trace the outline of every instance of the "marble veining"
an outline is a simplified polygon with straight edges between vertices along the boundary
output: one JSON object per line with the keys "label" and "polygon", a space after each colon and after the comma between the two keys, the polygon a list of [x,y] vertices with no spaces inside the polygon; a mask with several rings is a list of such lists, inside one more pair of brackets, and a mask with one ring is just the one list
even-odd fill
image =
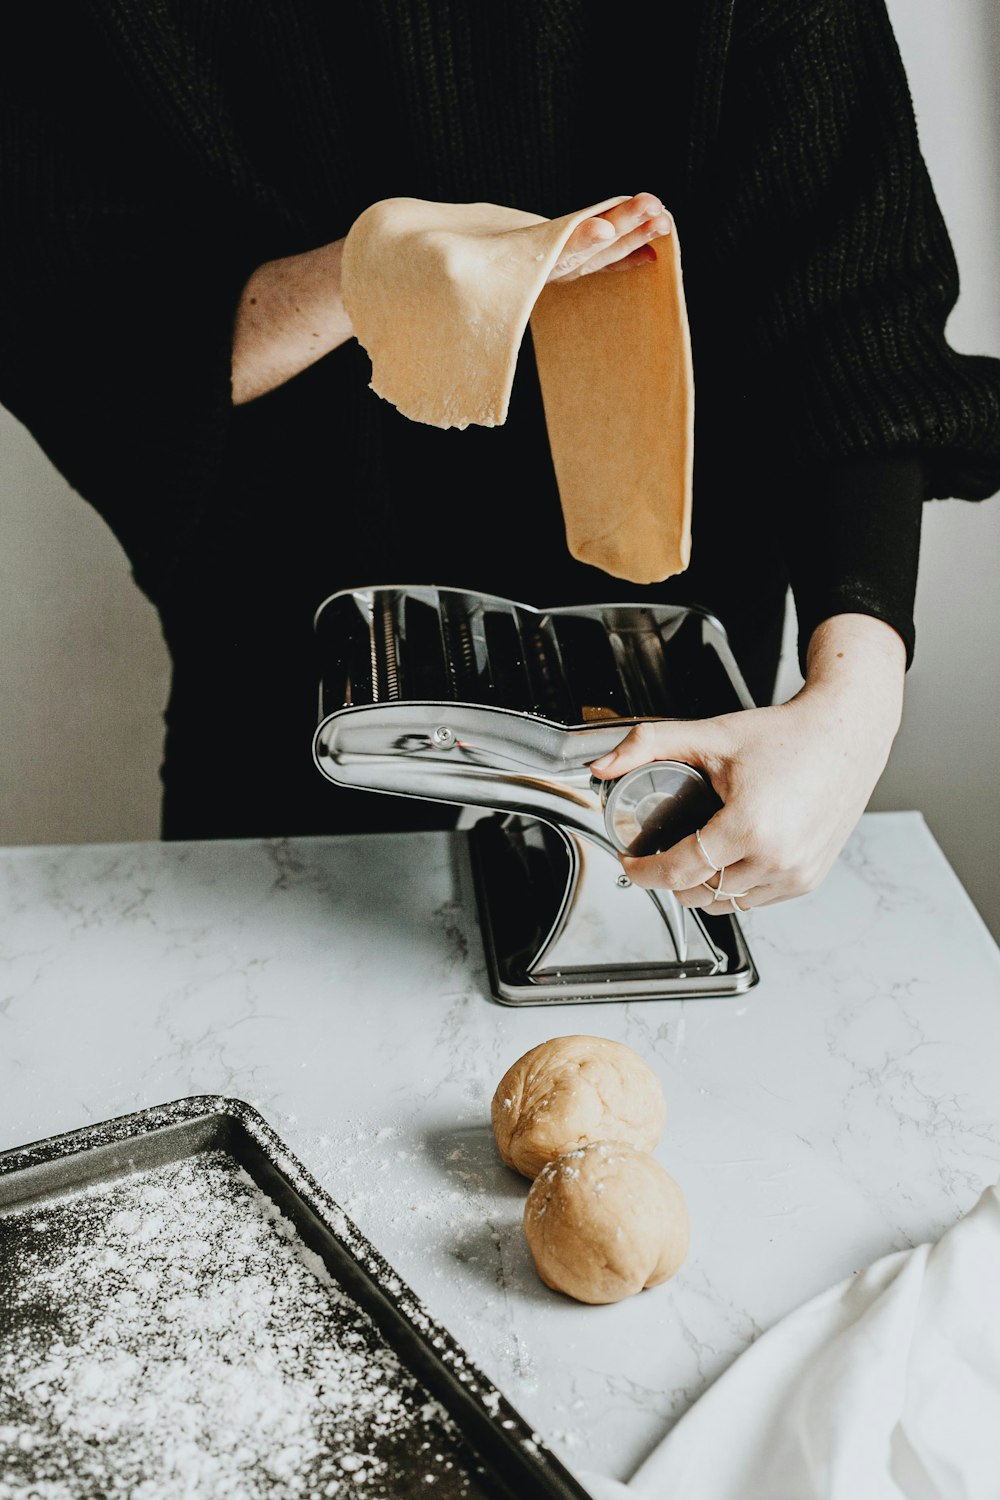
{"label": "marble veining", "polygon": [[[866,815],[820,891],[745,919],[761,983],[739,997],[511,1009],[492,1002],[460,834],[0,850],[0,1149],[186,1095],[223,1092],[251,1102],[570,1467],[626,1478],[692,1402],[767,1327],[810,1297],[881,1255],[941,1235],[1000,1174],[1000,1117],[993,1061],[1000,1053],[1000,953],[918,813]],[[685,1189],[694,1226],[689,1260],[670,1284],[610,1308],[586,1308],[549,1292],[535,1276],[520,1224],[528,1184],[500,1165],[489,1128],[489,1099],[506,1066],[537,1041],[578,1030],[620,1039],[635,1047],[659,1071],[669,1105],[658,1157]]]}

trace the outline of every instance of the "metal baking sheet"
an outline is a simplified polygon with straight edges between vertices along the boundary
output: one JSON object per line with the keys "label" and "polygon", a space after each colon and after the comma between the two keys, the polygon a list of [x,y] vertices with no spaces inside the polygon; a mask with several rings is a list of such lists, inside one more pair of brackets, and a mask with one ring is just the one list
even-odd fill
{"label": "metal baking sheet", "polygon": [[588,1500],[587,1494],[249,1104],[234,1098],[207,1096],[179,1100],[0,1154],[0,1500],[113,1500],[334,1497],[338,1500]]}

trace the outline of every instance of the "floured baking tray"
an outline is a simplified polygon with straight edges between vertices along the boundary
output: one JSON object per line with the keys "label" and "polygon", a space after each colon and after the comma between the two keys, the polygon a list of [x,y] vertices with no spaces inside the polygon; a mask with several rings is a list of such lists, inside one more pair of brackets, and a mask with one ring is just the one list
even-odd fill
{"label": "floured baking tray", "polygon": [[183,1099],[0,1154],[0,1500],[237,1500],[332,1497],[336,1500],[454,1500],[587,1500],[586,1493],[253,1109],[239,1099],[207,1097]]}

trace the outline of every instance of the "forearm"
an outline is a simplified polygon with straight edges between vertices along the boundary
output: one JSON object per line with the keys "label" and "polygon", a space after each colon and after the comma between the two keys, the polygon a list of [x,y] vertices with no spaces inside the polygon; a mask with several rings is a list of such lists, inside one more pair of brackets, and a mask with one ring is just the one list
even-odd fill
{"label": "forearm", "polygon": [[806,678],[798,698],[812,704],[819,713],[829,715],[831,734],[846,728],[849,740],[857,739],[857,749],[866,755],[874,751],[884,765],[901,722],[906,671],[906,646],[900,634],[884,621],[869,615],[844,613],[823,620],[811,634],[806,653]]}
{"label": "forearm", "polygon": [[234,405],[241,405],[280,386],[354,335],[341,298],[341,259],[344,240],[338,240],[311,251],[267,262],[252,273],[243,290],[234,325],[232,357],[232,390]]}

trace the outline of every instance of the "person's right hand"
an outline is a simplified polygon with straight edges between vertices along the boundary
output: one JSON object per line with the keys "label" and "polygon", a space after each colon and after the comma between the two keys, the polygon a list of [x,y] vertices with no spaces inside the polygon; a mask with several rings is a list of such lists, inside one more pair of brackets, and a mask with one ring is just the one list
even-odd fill
{"label": "person's right hand", "polygon": [[650,242],[671,233],[671,217],[658,198],[648,193],[641,193],[620,204],[582,222],[569,237],[558,260],[547,278],[548,282],[566,282],[600,270],[624,269],[656,259],[656,253]]}

